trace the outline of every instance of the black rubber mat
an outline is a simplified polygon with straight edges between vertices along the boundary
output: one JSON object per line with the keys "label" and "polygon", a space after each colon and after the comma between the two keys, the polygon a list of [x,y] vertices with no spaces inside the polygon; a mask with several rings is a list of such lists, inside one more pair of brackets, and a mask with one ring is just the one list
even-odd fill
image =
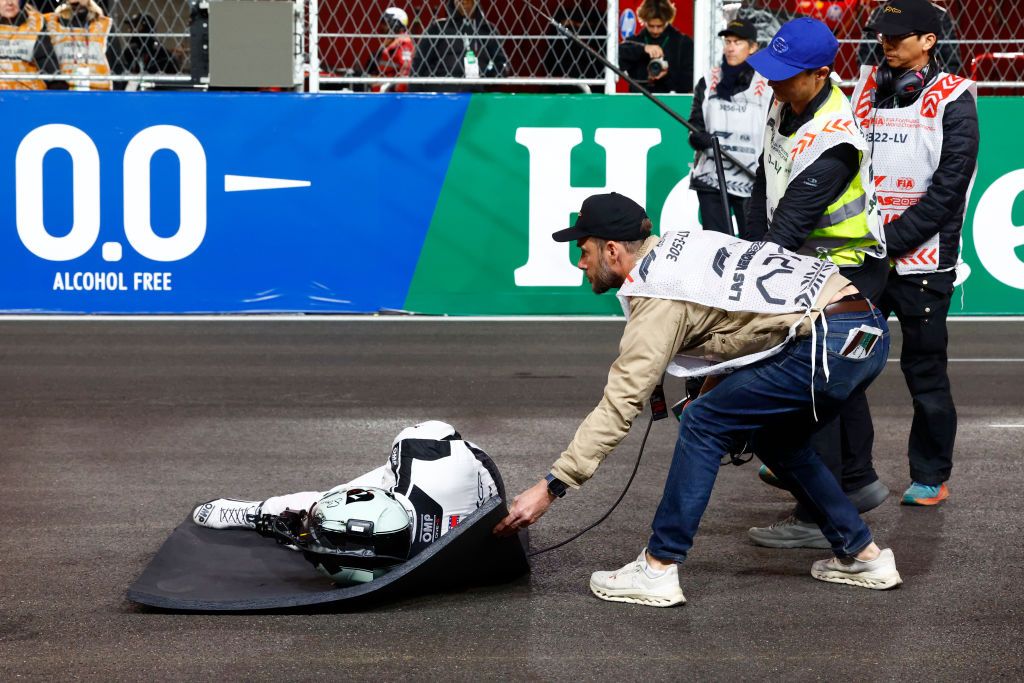
{"label": "black rubber mat", "polygon": [[131,601],[164,609],[208,612],[288,609],[332,603],[363,607],[406,595],[424,594],[468,586],[509,581],[530,571],[525,552],[527,537],[496,539],[490,531],[508,511],[501,497],[493,497],[454,529],[405,564],[368,583],[342,588],[316,572],[303,556],[249,530],[215,530],[195,525],[188,516],[173,532],[126,594]]}

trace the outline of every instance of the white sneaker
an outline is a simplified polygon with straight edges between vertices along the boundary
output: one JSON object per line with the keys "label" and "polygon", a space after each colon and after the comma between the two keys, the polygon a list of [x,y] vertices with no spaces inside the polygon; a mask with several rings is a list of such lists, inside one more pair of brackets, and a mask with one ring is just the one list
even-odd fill
{"label": "white sneaker", "polygon": [[243,528],[255,529],[255,521],[248,519],[249,515],[254,515],[262,503],[258,501],[251,501],[231,499],[217,499],[205,503],[196,507],[193,513],[193,521],[198,525],[214,529]]}
{"label": "white sneaker", "polygon": [[891,549],[885,548],[875,560],[863,561],[852,558],[844,560],[835,557],[814,562],[811,569],[811,575],[815,578],[823,581],[848,584],[878,590],[890,589],[902,584],[902,579],[896,568],[894,555]]}
{"label": "white sneaker", "polygon": [[613,572],[599,571],[592,574],[589,586],[595,595],[603,600],[623,602],[661,607],[668,607],[687,602],[679,585],[677,564],[673,564],[659,576],[652,578],[646,572],[645,547],[636,560]]}

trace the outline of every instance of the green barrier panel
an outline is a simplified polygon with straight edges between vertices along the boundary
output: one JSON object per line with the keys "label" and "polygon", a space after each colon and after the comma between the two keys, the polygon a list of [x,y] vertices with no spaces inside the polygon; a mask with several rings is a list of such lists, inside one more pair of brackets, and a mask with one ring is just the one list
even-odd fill
{"label": "green barrier panel", "polygon": [[[557,245],[550,240],[550,233],[570,225],[583,199],[591,193],[614,190],[643,199],[658,232],[697,225],[696,197],[688,190],[689,164],[693,157],[684,128],[639,96],[483,95],[472,98],[405,305],[407,310],[435,314],[621,314],[614,296],[595,296],[574,264],[579,254],[575,245]],[[1024,227],[1024,139],[1007,134],[1024,114],[1024,98],[986,98],[981,101],[982,141],[980,165],[965,224],[963,258],[971,268],[960,310],[961,289],[956,293],[952,314],[1024,314]],[[688,115],[691,99],[688,95],[665,98],[675,110]]]}

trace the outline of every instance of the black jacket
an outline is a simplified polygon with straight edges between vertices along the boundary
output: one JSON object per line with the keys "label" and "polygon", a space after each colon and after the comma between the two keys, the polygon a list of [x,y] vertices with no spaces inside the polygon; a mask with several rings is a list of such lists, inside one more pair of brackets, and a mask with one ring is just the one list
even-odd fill
{"label": "black jacket", "polygon": [[[484,17],[479,4],[475,6],[472,16],[466,17],[454,6],[455,2],[448,2],[446,8],[447,16],[436,19],[430,23],[417,44],[413,62],[413,75],[419,77],[464,77],[464,60],[467,44],[477,58],[481,77],[501,77],[507,69],[508,61],[493,27]],[[468,91],[481,89],[473,86],[412,86],[411,90],[437,90],[445,92]]]}
{"label": "black jacket", "polygon": [[[651,37],[646,28],[633,38],[619,45],[619,65],[627,74],[654,93],[688,93],[692,91],[693,77],[693,41],[671,25],[667,25],[661,36],[656,40]],[[662,47],[669,66],[667,75],[657,80],[648,82],[648,65],[651,60],[644,47],[650,44],[656,44]],[[631,92],[637,92],[631,87]]]}
{"label": "black jacket", "polygon": [[[826,212],[828,206],[839,198],[859,170],[860,162],[856,148],[849,144],[840,144],[828,150],[790,182],[776,210],[769,230],[767,215],[766,181],[763,153],[759,162],[747,211],[749,239],[766,239],[794,252],[798,250]],[[780,134],[792,135],[812,118],[815,112],[823,106],[831,93],[831,81],[811,102],[801,115],[795,115],[787,104],[782,107],[782,120],[779,126]]]}
{"label": "black jacket", "polygon": [[[980,132],[975,99],[969,92],[946,105],[942,119],[943,137],[939,164],[925,193],[917,204],[905,210],[901,216],[885,226],[888,255],[897,257],[919,246],[933,235],[939,234],[939,270],[952,268],[958,260],[960,237],[968,190],[976,168],[980,139]],[[910,105],[914,100],[898,102],[894,99],[879,101],[883,109]],[[930,85],[938,77],[939,69],[933,69]],[[875,172],[884,175],[886,170],[875,167]]]}

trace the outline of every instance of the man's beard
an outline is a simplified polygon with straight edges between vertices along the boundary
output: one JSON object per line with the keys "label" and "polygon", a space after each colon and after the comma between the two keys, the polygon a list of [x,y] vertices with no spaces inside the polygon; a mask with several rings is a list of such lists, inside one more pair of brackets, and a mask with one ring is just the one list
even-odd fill
{"label": "man's beard", "polygon": [[602,294],[613,288],[617,288],[621,286],[623,282],[623,278],[614,273],[608,265],[602,254],[596,261],[595,267],[588,269],[588,275],[590,276],[592,289],[595,294]]}

